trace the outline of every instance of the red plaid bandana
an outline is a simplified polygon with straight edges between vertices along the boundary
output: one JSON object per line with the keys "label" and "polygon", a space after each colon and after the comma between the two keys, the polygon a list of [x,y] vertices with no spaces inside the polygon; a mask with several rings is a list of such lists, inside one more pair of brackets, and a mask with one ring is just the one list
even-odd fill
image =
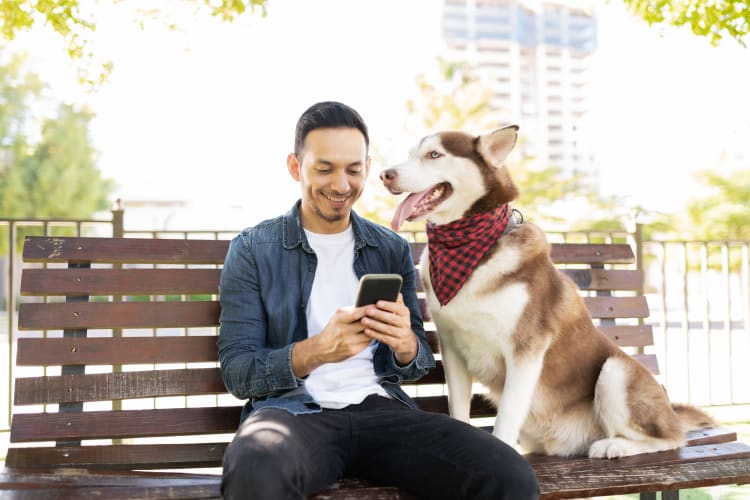
{"label": "red plaid bandana", "polygon": [[509,206],[505,204],[487,212],[464,218],[442,225],[427,222],[428,250],[431,282],[440,304],[445,305],[455,296],[493,244],[502,234],[508,224],[509,214]]}

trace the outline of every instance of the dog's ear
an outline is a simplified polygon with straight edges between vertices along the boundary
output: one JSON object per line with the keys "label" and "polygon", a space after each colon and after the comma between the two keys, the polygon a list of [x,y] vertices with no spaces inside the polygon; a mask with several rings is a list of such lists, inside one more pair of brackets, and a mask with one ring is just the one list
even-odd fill
{"label": "dog's ear", "polygon": [[481,136],[478,141],[478,151],[489,165],[500,167],[512,150],[516,143],[519,129],[518,125],[510,125]]}

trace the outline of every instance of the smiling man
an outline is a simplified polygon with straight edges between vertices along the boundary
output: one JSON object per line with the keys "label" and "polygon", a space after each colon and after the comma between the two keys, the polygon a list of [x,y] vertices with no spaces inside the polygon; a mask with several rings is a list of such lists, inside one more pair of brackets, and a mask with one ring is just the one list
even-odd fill
{"label": "smiling man", "polygon": [[[220,279],[221,322],[218,343],[220,365],[226,388],[239,399],[247,399],[239,428],[224,457],[223,493],[226,498],[302,499],[321,490],[345,475],[362,477],[381,484],[399,486],[423,498],[468,499],[525,499],[538,497],[537,481],[529,464],[511,448],[484,431],[441,414],[421,412],[399,386],[402,381],[418,379],[435,365],[423,328],[416,295],[416,275],[408,242],[390,230],[359,217],[351,208],[362,193],[370,167],[368,130],[358,112],[338,102],[321,102],[304,111],[296,126],[295,151],[287,156],[287,170],[301,188],[301,199],[284,215],[244,230],[231,242]],[[368,273],[398,273],[403,279],[402,292],[395,302],[381,301],[374,305],[353,307],[359,278]]]}

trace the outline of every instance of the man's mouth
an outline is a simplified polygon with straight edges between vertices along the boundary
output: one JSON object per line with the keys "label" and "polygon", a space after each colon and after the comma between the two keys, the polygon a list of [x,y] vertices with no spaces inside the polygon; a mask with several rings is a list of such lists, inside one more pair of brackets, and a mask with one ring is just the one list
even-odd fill
{"label": "man's mouth", "polygon": [[323,196],[330,201],[334,203],[344,203],[348,200],[350,196],[348,195],[341,196],[331,195],[323,193]]}

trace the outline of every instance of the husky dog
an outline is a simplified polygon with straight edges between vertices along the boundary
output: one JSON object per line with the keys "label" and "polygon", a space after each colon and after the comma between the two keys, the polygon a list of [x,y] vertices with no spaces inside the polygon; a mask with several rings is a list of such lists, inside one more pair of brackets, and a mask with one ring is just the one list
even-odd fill
{"label": "husky dog", "polygon": [[566,456],[583,455],[612,458],[683,447],[686,431],[712,425],[712,418],[695,407],[670,403],[662,387],[645,367],[625,353],[594,325],[574,282],[553,266],[546,237],[536,225],[518,219],[509,205],[519,193],[504,163],[516,143],[518,126],[509,126],[477,137],[461,132],[443,132],[424,137],[410,153],[407,161],[383,171],[379,177],[392,194],[410,193],[398,207],[391,225],[397,230],[404,221],[427,220],[428,246],[421,258],[421,272],[429,309],[438,329],[452,417],[469,422],[472,381],[482,382],[498,410],[493,432],[496,437],[527,452]]}

